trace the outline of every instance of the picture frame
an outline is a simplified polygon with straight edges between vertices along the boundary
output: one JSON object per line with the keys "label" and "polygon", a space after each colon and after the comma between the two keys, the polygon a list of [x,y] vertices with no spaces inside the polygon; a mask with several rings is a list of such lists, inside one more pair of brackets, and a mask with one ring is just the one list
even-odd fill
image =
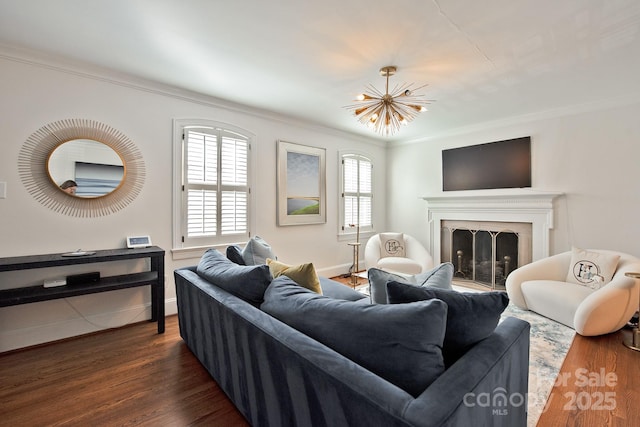
{"label": "picture frame", "polygon": [[326,223],[326,149],[313,147],[285,141],[277,140],[277,226],[304,225]]}

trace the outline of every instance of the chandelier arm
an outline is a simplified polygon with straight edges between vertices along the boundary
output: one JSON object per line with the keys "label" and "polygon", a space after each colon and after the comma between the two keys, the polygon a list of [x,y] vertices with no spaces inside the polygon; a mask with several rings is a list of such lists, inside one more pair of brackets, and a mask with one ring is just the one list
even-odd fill
{"label": "chandelier arm", "polygon": [[[415,88],[416,89],[412,89],[410,88],[414,85],[412,84],[410,84],[406,86],[405,90],[403,90],[401,91],[401,95],[406,96],[423,96],[415,93],[415,92],[429,85],[427,84],[425,84]],[[408,94],[406,94],[406,90],[408,90],[411,92]]]}
{"label": "chandelier arm", "polygon": [[407,108],[407,106],[401,105],[396,105],[396,109],[400,115],[404,118],[406,122],[411,121],[417,117],[418,115],[419,110],[411,109],[412,108]]}
{"label": "chandelier arm", "polygon": [[400,85],[396,84],[390,94],[393,97],[399,96],[403,94],[406,88],[410,86],[403,83],[404,84]]}
{"label": "chandelier arm", "polygon": [[372,85],[369,85],[365,88],[370,92],[374,94],[373,98],[374,97],[376,97],[380,99],[384,97],[384,96],[385,95]]}
{"label": "chandelier arm", "polygon": [[361,123],[366,124],[372,120],[372,117],[377,114],[377,112],[379,109],[379,104],[377,105],[373,105],[364,110],[361,111],[359,115],[357,115],[358,119]]}

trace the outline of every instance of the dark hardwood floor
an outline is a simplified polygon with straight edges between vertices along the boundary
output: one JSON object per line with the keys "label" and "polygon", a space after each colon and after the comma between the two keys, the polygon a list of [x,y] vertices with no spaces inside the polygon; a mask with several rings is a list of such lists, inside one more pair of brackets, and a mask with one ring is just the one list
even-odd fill
{"label": "dark hardwood floor", "polygon": [[189,350],[179,336],[177,316],[168,316],[166,320],[166,332],[158,336],[156,323],[143,322],[121,328],[0,355],[0,426],[42,426],[46,425],[101,426],[129,426],[138,425],[161,426],[248,426],[246,421]]}
{"label": "dark hardwood floor", "polygon": [[[158,336],[155,323],[145,322],[18,351],[0,354],[0,426],[42,426],[46,425],[97,426],[248,426],[246,421],[181,340],[176,315],[166,317],[166,332]],[[640,417],[640,353],[622,346],[622,336],[627,330],[600,337],[576,337],[562,367],[560,378],[564,376],[569,380],[558,382],[537,426],[636,426]],[[595,384],[584,386],[575,374],[581,367],[590,372],[616,373],[615,385]],[[595,410],[601,392],[614,393],[615,408],[609,410],[605,399]],[[572,395],[576,396],[575,405],[570,404]]]}

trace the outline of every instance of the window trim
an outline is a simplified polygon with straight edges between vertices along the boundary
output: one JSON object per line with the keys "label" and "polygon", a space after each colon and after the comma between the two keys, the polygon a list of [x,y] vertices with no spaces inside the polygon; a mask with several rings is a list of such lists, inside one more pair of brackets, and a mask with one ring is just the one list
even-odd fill
{"label": "window trim", "polygon": [[173,119],[173,163],[172,194],[172,249],[173,259],[182,259],[199,257],[209,248],[226,249],[228,245],[245,243],[245,241],[238,241],[218,242],[201,246],[187,246],[182,241],[182,204],[183,154],[183,131],[187,127],[220,128],[245,135],[249,138],[248,181],[249,192],[247,202],[248,206],[247,219],[248,234],[252,236],[252,230],[255,230],[255,216],[253,211],[255,204],[255,193],[254,188],[257,157],[253,151],[256,138],[255,134],[245,129],[227,123],[206,119]]}
{"label": "window trim", "polygon": [[356,234],[356,228],[342,228],[345,221],[345,210],[343,193],[344,189],[344,169],[343,160],[345,156],[356,156],[363,157],[369,160],[372,166],[372,174],[371,191],[372,199],[371,214],[372,226],[360,227],[360,238],[366,238],[371,236],[376,233],[375,228],[375,193],[375,160],[371,154],[363,151],[355,150],[338,151],[339,178],[338,183],[339,188],[338,193],[338,241],[346,241],[355,238]]}

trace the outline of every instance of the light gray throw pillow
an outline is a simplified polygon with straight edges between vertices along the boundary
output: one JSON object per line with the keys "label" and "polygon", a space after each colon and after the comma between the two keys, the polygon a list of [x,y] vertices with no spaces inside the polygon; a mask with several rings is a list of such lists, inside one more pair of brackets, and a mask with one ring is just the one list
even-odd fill
{"label": "light gray throw pillow", "polygon": [[411,276],[399,275],[375,268],[368,269],[368,277],[370,288],[371,302],[378,304],[388,304],[386,284],[391,281],[419,286],[429,286],[442,289],[452,289],[451,283],[453,278],[454,270],[453,263],[443,263],[431,270]]}
{"label": "light gray throw pillow", "polygon": [[268,258],[278,260],[270,245],[265,240],[258,236],[251,237],[242,252],[242,257],[246,265],[259,265],[266,264],[266,259]]}

